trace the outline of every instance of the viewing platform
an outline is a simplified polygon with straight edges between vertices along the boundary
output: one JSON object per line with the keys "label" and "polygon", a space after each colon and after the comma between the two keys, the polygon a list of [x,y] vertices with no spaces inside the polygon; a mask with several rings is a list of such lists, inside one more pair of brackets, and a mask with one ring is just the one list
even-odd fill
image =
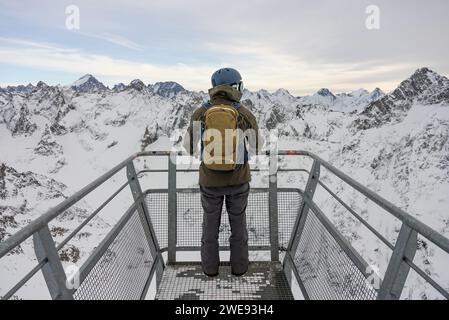
{"label": "viewing platform", "polygon": [[[312,153],[304,151],[286,150],[271,155],[267,152],[271,164],[281,157],[300,157],[310,159],[311,167],[281,168],[270,175],[266,186],[252,186],[247,209],[247,223],[249,238],[250,264],[248,272],[240,277],[232,276],[226,258],[222,259],[219,276],[210,278],[203,274],[199,260],[199,255],[203,212],[201,206],[199,188],[178,188],[177,177],[181,172],[194,172],[198,169],[180,169],[173,159],[180,155],[168,152],[148,151],[133,155],[4,241],[0,243],[0,260],[28,239],[32,237],[37,264],[0,298],[9,300],[38,273],[42,273],[51,299],[185,299],[189,300],[206,299],[230,300],[263,299],[283,300],[300,299],[347,299],[352,300],[399,299],[411,269],[444,298],[449,298],[449,292],[433,279],[414,262],[419,235],[449,254],[449,239],[429,227]],[[67,275],[60,257],[61,250],[110,202],[125,188],[130,188],[133,200],[120,218],[82,264],[77,275],[78,286],[72,287],[67,284]],[[390,250],[388,265],[382,278],[374,279],[373,271],[362,256],[343,235],[313,199],[317,186],[321,187]],[[392,243],[321,180],[320,176],[322,169],[343,181],[345,187],[353,189],[400,221],[401,226],[396,242]],[[111,178],[123,178],[123,185],[111,195],[62,241],[56,244],[48,225]],[[278,187],[276,177],[279,172],[296,172],[305,176],[305,185],[292,185],[287,188]],[[150,188],[142,191],[141,177],[157,173],[165,173],[168,179],[167,188]],[[167,169],[147,168],[137,171],[134,163],[138,158],[167,157]],[[219,239],[221,253],[225,256],[229,253],[228,241],[230,230],[226,211],[224,207]]]}

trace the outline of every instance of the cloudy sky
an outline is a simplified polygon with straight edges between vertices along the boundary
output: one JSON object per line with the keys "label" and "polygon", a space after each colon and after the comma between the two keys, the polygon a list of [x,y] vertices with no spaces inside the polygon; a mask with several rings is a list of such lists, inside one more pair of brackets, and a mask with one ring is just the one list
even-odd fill
{"label": "cloudy sky", "polygon": [[[420,1],[416,0],[349,0],[279,1],[249,0],[244,1],[184,0],[120,0],[99,1],[55,0],[0,0],[0,85],[36,83],[39,79],[51,84],[68,84],[89,72],[108,85],[121,82],[127,83],[137,77],[147,83],[174,80],[191,90],[207,90],[210,85],[210,75],[217,67],[230,66],[240,69],[247,87],[254,90],[264,88],[272,91],[282,87],[297,95],[310,94],[325,86],[334,92],[351,91],[362,87],[371,90],[378,86],[387,92],[420,67],[427,66],[441,74],[449,75],[449,0]],[[366,28],[367,19],[371,21],[373,11],[365,12],[373,4],[379,9],[379,29]],[[79,9],[79,29],[74,27],[72,5]]]}

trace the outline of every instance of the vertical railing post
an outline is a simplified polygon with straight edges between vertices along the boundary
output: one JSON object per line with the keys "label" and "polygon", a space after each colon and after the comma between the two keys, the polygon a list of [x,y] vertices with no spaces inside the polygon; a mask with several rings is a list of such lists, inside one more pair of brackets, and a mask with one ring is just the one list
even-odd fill
{"label": "vertical railing post", "polygon": [[176,172],[176,153],[171,152],[168,160],[168,263],[176,263],[176,254],[177,232],[177,207]]}
{"label": "vertical railing post", "polygon": [[[302,200],[302,205],[298,212],[295,223],[293,227],[286,254],[290,254],[292,261],[288,259],[284,259],[284,265],[283,263],[284,272],[287,276],[287,280],[291,286],[291,278],[292,268],[296,268],[293,261],[302,232],[306,222],[309,209],[310,209],[304,198]],[[320,163],[314,159],[312,165],[304,192],[303,197],[307,197],[312,200],[317,186],[320,174]],[[298,281],[302,281],[299,278]]]}
{"label": "vertical railing post", "polygon": [[408,264],[404,260],[405,257],[412,261],[415,255],[417,248],[417,232],[410,228],[410,227],[403,223],[401,228],[392,254],[381,286],[379,290],[377,300],[395,300],[400,299],[403,288],[407,279],[410,268]]}
{"label": "vertical railing post", "polygon": [[73,300],[73,296],[67,285],[67,278],[58,253],[53,239],[47,224],[38,231],[33,235],[34,249],[38,262],[47,259],[47,263],[41,269],[43,275],[52,299]]}
{"label": "vertical railing post", "polygon": [[[293,228],[287,251],[288,250],[291,254],[294,259],[295,254],[301,235],[303,229],[306,221],[309,210],[310,208],[304,198]],[[303,197],[312,200],[317,186],[320,175],[320,162],[314,159],[311,170],[309,175],[308,180],[304,193]]]}
{"label": "vertical railing post", "polygon": [[[153,259],[156,259],[156,256],[160,254],[160,249],[157,238],[152,225],[150,216],[146,205],[144,201],[143,193],[138,179],[133,161],[131,161],[126,168],[127,172],[127,176],[130,188],[138,211],[139,217],[149,244],[151,252]],[[156,271],[156,283],[158,287],[161,279],[164,266],[163,263],[163,259],[159,259],[159,262]]]}
{"label": "vertical railing post", "polygon": [[269,195],[268,199],[269,205],[269,214],[270,236],[271,257],[271,261],[279,261],[279,246],[278,223],[278,205],[277,182],[277,173],[278,159],[277,148],[273,148],[270,153],[269,162]]}
{"label": "vertical railing post", "polygon": [[284,273],[286,277],[288,283],[291,288],[292,282],[292,263],[288,256],[287,257],[288,253],[287,251],[283,260],[283,267]]}
{"label": "vertical railing post", "polygon": [[164,271],[165,265],[164,266],[164,261],[161,254],[160,259],[158,259],[159,262],[157,266],[156,267],[156,290],[158,290],[161,282]]}

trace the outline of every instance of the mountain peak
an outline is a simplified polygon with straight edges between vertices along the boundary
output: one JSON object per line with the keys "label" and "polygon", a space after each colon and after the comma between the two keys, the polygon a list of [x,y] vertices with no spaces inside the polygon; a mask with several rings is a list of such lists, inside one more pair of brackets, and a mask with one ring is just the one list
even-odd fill
{"label": "mountain peak", "polygon": [[91,80],[97,81],[97,79],[93,76],[90,74],[86,74],[73,83],[72,86],[79,86],[89,81],[93,81]]}
{"label": "mountain peak", "polygon": [[86,74],[80,78],[71,85],[71,88],[78,92],[85,92],[92,93],[106,90],[106,87],[93,76],[90,74]]}
{"label": "mountain peak", "polygon": [[49,86],[45,83],[46,82],[41,81],[40,80],[37,84],[38,89],[39,88],[44,88]]}
{"label": "mountain peak", "polygon": [[259,93],[265,95],[269,95],[271,94],[267,91],[269,90],[263,89],[261,89],[257,91]]}
{"label": "mountain peak", "polygon": [[335,97],[334,95],[329,89],[325,88],[320,88],[322,89],[318,90],[316,94],[317,94],[324,97],[331,96]]}
{"label": "mountain peak", "polygon": [[114,85],[112,89],[112,91],[116,92],[120,92],[126,89],[126,85],[122,83],[117,83],[119,84]]}
{"label": "mountain peak", "polygon": [[368,94],[369,93],[366,89],[360,88],[356,90],[350,92],[350,95],[354,97],[360,97]]}
{"label": "mountain peak", "polygon": [[[392,92],[377,99],[371,103],[363,110],[362,114],[363,118],[357,119],[354,123],[356,128],[363,129],[367,129],[380,126],[384,124],[401,121],[407,114],[410,109],[415,105],[431,105],[443,103],[449,104],[449,79],[425,67],[416,70],[410,77],[400,83],[400,85]],[[375,89],[372,94],[376,93]]]}
{"label": "mountain peak", "polygon": [[149,86],[154,93],[162,96],[170,98],[174,96],[183,91],[186,91],[183,86],[176,82],[171,81],[167,81],[165,82],[156,82],[153,86]]}
{"label": "mountain peak", "polygon": [[435,72],[427,67],[423,67],[418,69],[417,69],[414,74],[420,74],[435,73]]}
{"label": "mountain peak", "polygon": [[136,79],[132,81],[131,81],[129,85],[128,84],[128,88],[138,90],[136,91],[141,91],[145,89],[146,86],[145,85],[140,79]]}
{"label": "mountain peak", "polygon": [[431,81],[431,82],[435,82],[432,80],[438,80],[436,79],[441,78],[441,75],[426,67],[425,67],[418,69],[408,78],[415,81],[422,81],[423,79],[427,79]]}
{"label": "mountain peak", "polygon": [[385,96],[385,94],[380,88],[376,87],[370,94],[369,92],[370,97],[374,100],[376,100],[381,97]]}
{"label": "mountain peak", "polygon": [[449,81],[446,77],[442,76],[426,67],[418,69],[407,79],[401,82],[397,89],[396,89],[391,93],[391,97],[396,100],[416,100],[416,99],[425,104],[432,104],[441,102],[442,100],[449,102]]}
{"label": "mountain peak", "polygon": [[25,86],[23,85],[11,86],[7,86],[5,90],[4,91],[11,93],[29,94],[34,88],[34,87],[30,82],[29,84]]}
{"label": "mountain peak", "polygon": [[290,92],[287,90],[283,88],[280,88],[278,89],[272,94],[277,95],[287,95],[291,96]]}

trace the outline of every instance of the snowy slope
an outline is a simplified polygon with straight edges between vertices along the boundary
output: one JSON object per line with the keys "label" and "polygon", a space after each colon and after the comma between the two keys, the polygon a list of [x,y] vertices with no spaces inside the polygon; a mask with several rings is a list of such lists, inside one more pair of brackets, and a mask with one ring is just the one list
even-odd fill
{"label": "snowy slope", "polygon": [[[449,237],[449,204],[447,198],[449,191],[449,143],[449,80],[426,68],[422,68],[405,80],[391,93],[385,94],[379,89],[369,92],[362,89],[353,92],[335,94],[325,88],[310,96],[295,97],[282,88],[272,93],[265,90],[253,92],[245,90],[242,101],[254,113],[262,128],[279,129],[281,148],[297,148],[309,150],[318,154],[359,181]],[[87,75],[68,86],[49,86],[40,81],[37,85],[2,88],[0,95],[0,163],[4,163],[8,170],[28,176],[38,175],[41,179],[54,179],[54,188],[65,195],[69,195],[134,152],[145,148],[156,149],[167,149],[171,146],[170,136],[185,129],[193,110],[205,102],[208,97],[202,92],[193,92],[172,81],[147,85],[137,79],[127,85],[119,84],[109,89],[91,75]],[[388,250],[370,237],[369,233],[320,189],[316,196],[320,205],[351,243],[360,250],[368,261],[384,270],[389,256]],[[337,180],[323,172],[323,178],[337,193],[374,225],[391,241],[395,241],[398,231],[397,223]],[[449,264],[446,257],[423,241],[417,256],[428,273],[449,287],[449,281],[442,272]],[[433,298],[438,296],[416,279],[408,285],[407,298]],[[13,210],[19,210],[30,191],[24,191],[21,199],[0,200],[0,206],[11,208],[1,212],[0,217],[10,216]],[[123,182],[123,172],[100,191],[102,200]],[[52,205],[50,201],[27,203],[30,214],[39,214]],[[305,179],[287,175],[280,180],[280,185],[303,184]],[[151,179],[146,186],[166,187],[166,180]],[[109,226],[119,217],[111,211],[103,218]],[[195,185],[196,177],[179,182],[186,186]],[[95,199],[87,199],[84,208],[95,208]],[[0,185],[0,191],[11,192],[11,185]],[[117,206],[117,212],[123,212],[129,201]],[[266,179],[254,179],[254,184]],[[284,165],[293,160],[284,160]],[[104,228],[97,226],[100,233]]]}
{"label": "snowy slope", "polygon": [[[18,231],[51,207],[55,206],[68,197],[65,193],[67,186],[43,175],[30,172],[19,172],[3,163],[0,167],[0,242]],[[59,252],[64,265],[74,264],[80,266],[111,227],[101,218],[97,216],[92,219],[83,230],[79,233]],[[32,245],[32,239],[31,237],[0,260],[1,279],[0,284],[0,295],[4,294],[6,289],[10,288],[37,264]],[[88,217],[90,208],[86,202],[82,201],[62,214],[48,226],[57,244],[66,237],[81,223]],[[15,297],[36,299],[47,297],[47,293],[40,273],[31,279],[26,287],[18,292]]]}

